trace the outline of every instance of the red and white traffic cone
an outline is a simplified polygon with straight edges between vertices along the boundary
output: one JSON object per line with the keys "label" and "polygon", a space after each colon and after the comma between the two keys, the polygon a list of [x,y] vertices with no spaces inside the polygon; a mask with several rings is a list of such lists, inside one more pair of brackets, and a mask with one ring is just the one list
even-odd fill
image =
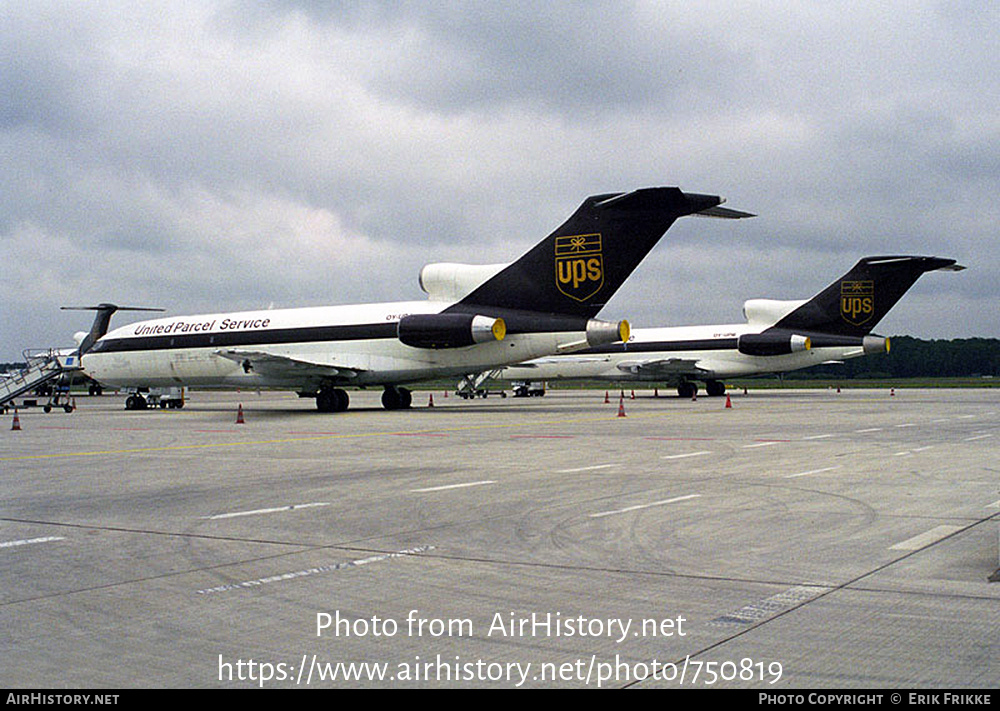
{"label": "red and white traffic cone", "polygon": [[245,424],[244,415],[243,410],[241,402],[238,406],[238,411],[237,415],[236,424]]}
{"label": "red and white traffic cone", "polygon": [[624,396],[622,395],[620,399],[619,407],[617,417],[626,417],[624,406]]}
{"label": "red and white traffic cone", "polygon": [[21,431],[21,427],[18,412],[15,407],[14,414],[11,431]]}

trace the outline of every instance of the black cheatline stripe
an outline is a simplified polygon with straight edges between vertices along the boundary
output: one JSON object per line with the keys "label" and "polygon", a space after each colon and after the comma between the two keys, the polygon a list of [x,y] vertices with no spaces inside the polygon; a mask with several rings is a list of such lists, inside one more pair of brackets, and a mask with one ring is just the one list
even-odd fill
{"label": "black cheatline stripe", "polygon": [[[397,339],[398,321],[386,323],[324,326],[207,333],[155,335],[113,339],[104,338],[98,341],[89,352],[96,353],[126,352],[190,348],[218,348],[254,345],[267,345],[310,342],[371,340],[378,339]],[[546,314],[526,314],[512,311],[508,317],[508,335],[545,331],[554,332],[584,330],[587,321],[569,317],[559,317]]]}
{"label": "black cheatline stripe", "polygon": [[671,341],[633,342],[626,344],[613,344],[585,350],[577,353],[637,353],[670,351],[677,352],[684,351],[717,350],[735,349],[739,343],[736,338],[721,338],[719,339],[702,339]]}
{"label": "black cheatline stripe", "polygon": [[342,341],[396,338],[397,323],[391,323],[272,329],[218,333],[174,334],[115,339],[102,339],[91,349],[91,353],[101,353],[207,347],[216,348],[252,345],[264,345],[326,341]]}

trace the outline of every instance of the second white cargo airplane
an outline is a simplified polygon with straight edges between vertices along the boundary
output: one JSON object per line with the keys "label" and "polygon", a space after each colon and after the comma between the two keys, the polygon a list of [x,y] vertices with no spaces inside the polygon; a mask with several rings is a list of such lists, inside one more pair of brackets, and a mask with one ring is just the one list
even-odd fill
{"label": "second white cargo airplane", "polygon": [[[316,399],[319,411],[346,411],[349,397],[343,386],[383,386],[382,404],[387,409],[407,408],[412,397],[405,384],[481,371],[542,356],[608,344],[628,338],[628,322],[611,323],[593,318],[678,217],[693,214],[734,219],[751,215],[719,207],[723,200],[717,196],[685,193],[677,188],[649,188],[589,197],[563,225],[514,263],[487,265],[430,264],[421,271],[420,282],[429,300],[367,305],[319,307],[173,317],[144,321],[107,332],[110,316],[119,307],[102,303],[90,333],[81,344],[83,370],[106,387],[272,388],[293,390]],[[131,397],[129,407],[144,407],[142,397]]]}
{"label": "second white cargo airplane", "polygon": [[699,380],[705,382],[708,395],[722,395],[725,391],[724,379],[790,371],[828,362],[889,351],[889,339],[871,334],[871,330],[923,273],[934,270],[962,270],[953,259],[921,256],[880,256],[861,259],[852,269],[810,300],[790,301],[752,298],[744,303],[745,324],[636,329],[626,343],[600,345],[572,355],[546,357],[491,373],[494,378],[509,381],[590,380],[621,382],[658,382],[676,386],[679,396],[690,398],[696,394]]}

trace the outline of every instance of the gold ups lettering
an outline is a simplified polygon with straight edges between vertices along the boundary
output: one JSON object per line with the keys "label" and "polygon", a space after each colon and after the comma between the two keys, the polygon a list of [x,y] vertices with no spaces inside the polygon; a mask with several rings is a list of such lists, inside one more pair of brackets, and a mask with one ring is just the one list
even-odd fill
{"label": "gold ups lettering", "polygon": [[841,315],[849,323],[856,326],[860,326],[870,320],[874,314],[874,281],[841,281]]}
{"label": "gold ups lettering", "polygon": [[577,301],[585,301],[595,295],[602,287],[604,279],[601,234],[589,234],[588,235],[560,236],[556,238],[555,249],[556,285],[560,292]]}

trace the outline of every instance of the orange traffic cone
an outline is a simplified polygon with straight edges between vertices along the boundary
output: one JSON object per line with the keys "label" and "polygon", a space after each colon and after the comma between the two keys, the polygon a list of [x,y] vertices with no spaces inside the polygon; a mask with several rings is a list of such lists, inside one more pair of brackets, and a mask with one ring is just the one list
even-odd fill
{"label": "orange traffic cone", "polygon": [[727,394],[726,397],[725,408],[731,409],[732,407],[731,399],[729,394]]}
{"label": "orange traffic cone", "polygon": [[238,411],[237,415],[236,424],[245,424],[243,411],[241,402],[238,406]]}
{"label": "orange traffic cone", "polygon": [[433,394],[434,393],[429,393],[429,398],[428,407],[434,407]]}
{"label": "orange traffic cone", "polygon": [[21,431],[21,427],[18,412],[15,407],[14,414],[11,431]]}
{"label": "orange traffic cone", "polygon": [[659,397],[658,392],[658,388],[654,388],[654,398],[658,398]]}
{"label": "orange traffic cone", "polygon": [[606,390],[604,402],[605,404],[609,404],[610,403],[609,396],[609,392]]}
{"label": "orange traffic cone", "polygon": [[635,395],[634,390],[635,389],[631,390],[631,394],[630,399],[634,400],[635,399]]}
{"label": "orange traffic cone", "polygon": [[624,406],[624,399],[623,394],[620,398],[619,408],[617,417],[626,417]]}

